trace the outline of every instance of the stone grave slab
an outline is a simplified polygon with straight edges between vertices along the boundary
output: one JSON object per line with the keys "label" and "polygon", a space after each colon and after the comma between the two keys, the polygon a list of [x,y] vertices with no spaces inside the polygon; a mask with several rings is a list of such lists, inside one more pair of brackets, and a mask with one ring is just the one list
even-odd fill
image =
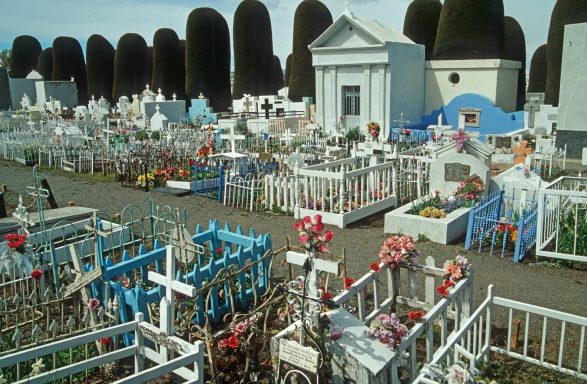
{"label": "stone grave slab", "polygon": [[[90,218],[97,210],[92,208],[80,207],[72,206],[74,207],[66,207],[49,210],[44,211],[45,224],[47,228],[60,221],[76,221],[81,219]],[[11,216],[6,218],[0,219],[0,237],[8,233],[16,232],[19,226],[17,219]],[[38,213],[34,212],[30,214],[30,219],[34,224],[32,227],[28,228],[31,233],[36,233],[39,229],[39,217]]]}
{"label": "stone grave slab", "polygon": [[155,192],[166,194],[169,194],[178,197],[182,197],[190,195],[194,193],[191,190],[174,188],[166,187],[159,187],[152,190]]}

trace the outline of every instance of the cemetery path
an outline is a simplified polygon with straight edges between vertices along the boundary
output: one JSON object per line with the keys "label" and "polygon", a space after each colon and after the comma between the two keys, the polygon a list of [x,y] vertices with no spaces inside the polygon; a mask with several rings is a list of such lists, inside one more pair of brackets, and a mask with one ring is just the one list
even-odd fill
{"label": "cemetery path", "polygon": [[[486,297],[488,284],[494,284],[496,295],[587,317],[587,267],[580,265],[573,268],[547,266],[544,262],[516,264],[510,259],[471,251],[466,254],[475,269],[475,300],[478,304]],[[274,249],[285,245],[287,235],[294,237],[294,218],[266,213],[252,213],[233,209],[208,198],[190,196],[181,198],[153,192],[152,197],[157,205],[187,209],[188,226],[193,228],[200,223],[206,225],[210,219],[217,219],[223,224],[228,221],[232,226],[241,225],[246,232],[253,227],[257,233],[271,233]],[[58,174],[52,171],[45,171],[46,177],[59,205],[64,206],[72,200],[78,206],[84,206],[98,209],[110,215],[121,212],[127,204],[136,204],[145,211],[148,196],[144,191],[121,187],[119,183],[98,181],[86,176]],[[330,250],[339,255],[344,247],[347,253],[348,276],[359,277],[369,270],[371,262],[376,261],[379,248],[385,238],[383,231],[383,214],[381,213],[345,229],[331,227],[335,234]],[[7,212],[11,214],[18,201],[18,194],[22,193],[27,205],[32,204],[31,196],[26,196],[25,187],[33,184],[31,168],[0,160],[0,183],[8,186],[6,197]],[[416,244],[423,256],[433,256],[439,265],[458,254],[465,255],[462,243],[448,246],[426,242]]]}

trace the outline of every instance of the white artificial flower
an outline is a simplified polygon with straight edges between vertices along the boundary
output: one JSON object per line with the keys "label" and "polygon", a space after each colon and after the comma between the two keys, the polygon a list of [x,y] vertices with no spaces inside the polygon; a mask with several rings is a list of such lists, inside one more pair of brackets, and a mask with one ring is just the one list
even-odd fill
{"label": "white artificial flower", "polygon": [[470,374],[465,368],[458,364],[454,364],[450,369],[448,374],[446,376],[447,381],[448,379],[448,384],[467,384],[470,379]]}

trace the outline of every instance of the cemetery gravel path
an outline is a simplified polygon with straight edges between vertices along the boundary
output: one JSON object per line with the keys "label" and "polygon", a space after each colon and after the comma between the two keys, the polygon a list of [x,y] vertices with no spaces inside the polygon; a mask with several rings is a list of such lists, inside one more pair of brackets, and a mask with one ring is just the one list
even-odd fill
{"label": "cemetery gravel path", "polygon": [[[423,256],[433,256],[439,265],[458,254],[467,255],[475,270],[475,302],[479,303],[486,297],[488,284],[494,284],[496,295],[587,317],[587,267],[579,265],[571,268],[548,265],[544,263],[530,262],[515,265],[511,259],[474,251],[464,253],[463,243],[447,246],[422,241],[417,245]],[[253,227],[257,234],[270,232],[275,250],[285,244],[286,236],[296,236],[293,228],[294,218],[266,213],[251,213],[230,208],[203,197],[177,197],[153,192],[152,197],[158,205],[187,209],[188,223],[192,229],[199,223],[206,225],[210,219],[217,219],[222,223],[229,222],[232,226],[241,225],[246,232]],[[60,174],[46,170],[45,175],[59,205],[64,206],[72,200],[78,206],[92,207],[111,215],[120,212],[127,204],[136,204],[145,210],[148,195],[140,190],[121,187],[120,183],[97,181],[85,176]],[[344,247],[347,253],[348,276],[358,277],[367,272],[372,261],[376,260],[379,248],[385,238],[383,231],[383,214],[378,214],[346,229],[328,226],[335,234],[330,250],[339,255]],[[6,204],[8,213],[12,212],[18,201],[18,194],[22,192],[25,202],[31,202],[25,191],[26,186],[32,185],[32,168],[0,160],[0,184],[7,184]]]}

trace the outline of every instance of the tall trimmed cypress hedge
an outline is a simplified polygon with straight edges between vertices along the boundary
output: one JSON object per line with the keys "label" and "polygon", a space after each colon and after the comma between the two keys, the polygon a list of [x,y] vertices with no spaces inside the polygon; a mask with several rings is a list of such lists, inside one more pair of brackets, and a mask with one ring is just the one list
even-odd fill
{"label": "tall trimmed cypress hedge", "polygon": [[503,0],[445,0],[439,22],[434,51],[434,58],[447,60],[466,59],[492,59],[501,58],[504,41],[504,11]]}
{"label": "tall trimmed cypress hedge", "polygon": [[155,91],[160,87],[164,95],[169,98],[175,93],[180,93],[182,84],[179,77],[182,76],[182,56],[180,50],[180,44],[178,36],[172,29],[164,28],[156,31],[153,40],[153,73],[151,83],[152,87]]}
{"label": "tall trimmed cypress hedge", "polygon": [[440,16],[442,9],[442,3],[438,0],[414,0],[409,6],[406,13],[404,21],[403,34],[416,43],[421,44],[425,46],[425,54],[426,60],[430,60],[433,55],[438,25]]}
{"label": "tall trimmed cypress hedge", "polygon": [[155,92],[156,92],[156,88],[152,87],[151,80],[152,82],[153,68],[153,57],[154,59],[153,50],[153,46],[148,46],[147,49],[148,58],[147,59],[147,67],[145,76],[146,76],[147,81],[146,81]]}
{"label": "tall trimmed cypress hedge", "polygon": [[551,16],[550,26],[547,44],[547,54],[548,68],[546,90],[545,102],[558,107],[559,99],[561,71],[563,49],[564,31],[564,25],[587,22],[587,1],[581,0],[557,0]]}
{"label": "tall trimmed cypress hedge", "polygon": [[186,31],[186,95],[190,98],[197,98],[201,92],[210,100],[210,105],[218,112],[227,111],[232,102],[230,83],[230,40],[228,24],[221,14],[212,8],[202,7],[193,10],[188,17]]}
{"label": "tall trimmed cypress hedge", "polygon": [[285,86],[289,87],[289,82],[291,74],[292,59],[293,55],[293,54],[290,53],[287,57],[286,60],[285,79]]}
{"label": "tall trimmed cypress hedge", "polygon": [[272,76],[273,78],[273,89],[275,90],[275,94],[276,92],[284,87],[284,75],[280,60],[278,56],[274,55],[273,60]]}
{"label": "tall trimmed cypress hedge", "polygon": [[234,99],[241,99],[243,94],[262,95],[275,93],[274,82],[270,75],[274,65],[271,20],[266,6],[260,0],[243,0],[235,10],[233,25],[234,72],[233,95]]}
{"label": "tall trimmed cypress hedge", "polygon": [[522,63],[522,67],[519,71],[518,76],[518,80],[516,104],[516,110],[519,111],[523,110],[526,98],[526,49],[525,36],[521,26],[513,17],[506,16],[504,20],[504,48],[502,58],[508,60],[519,61]]}
{"label": "tall trimmed cypress hedge", "polygon": [[117,100],[122,96],[126,96],[130,99],[134,93],[141,93],[146,84],[150,82],[150,77],[148,77],[148,50],[147,45],[142,36],[134,33],[127,33],[119,39],[115,54],[114,67],[113,99]]}
{"label": "tall trimmed cypress hedge", "polygon": [[318,0],[303,0],[297,7],[294,18],[293,47],[292,67],[289,79],[289,98],[294,101],[301,101],[303,97],[310,96],[315,100],[315,71],[312,65],[312,57],[308,47],[313,42],[333,23],[332,15],[326,6]]}
{"label": "tall trimmed cypress hedge", "polygon": [[180,40],[179,42],[181,59],[180,60],[181,63],[179,81],[180,81],[178,90],[176,92],[178,99],[185,99],[185,95],[186,73],[186,40]]}
{"label": "tall trimmed cypress hedge", "polygon": [[86,105],[88,101],[87,92],[87,80],[85,60],[82,48],[78,41],[74,38],[65,36],[59,36],[53,42],[53,80],[64,81],[70,80],[72,76],[75,80],[78,93],[78,105]]}
{"label": "tall trimmed cypress hedge", "polygon": [[97,100],[102,97],[108,100],[116,102],[119,100],[112,100],[112,93],[114,77],[114,68],[115,48],[102,35],[94,34],[87,41],[86,55],[88,84],[87,91],[90,98],[93,94]]}
{"label": "tall trimmed cypress hedge", "polygon": [[22,35],[15,38],[13,41],[11,53],[10,76],[12,78],[25,78],[33,70],[37,68],[38,58],[42,51],[41,45],[36,38],[28,35]]}
{"label": "tall trimmed cypress hedge", "polygon": [[53,57],[52,48],[50,47],[42,51],[38,58],[37,69],[38,73],[42,75],[44,79],[48,80],[52,80],[53,66]]}
{"label": "tall trimmed cypress hedge", "polygon": [[546,92],[547,72],[548,67],[547,64],[547,45],[545,44],[537,48],[533,55],[530,66],[530,70],[528,84],[527,92],[532,93],[542,93]]}

